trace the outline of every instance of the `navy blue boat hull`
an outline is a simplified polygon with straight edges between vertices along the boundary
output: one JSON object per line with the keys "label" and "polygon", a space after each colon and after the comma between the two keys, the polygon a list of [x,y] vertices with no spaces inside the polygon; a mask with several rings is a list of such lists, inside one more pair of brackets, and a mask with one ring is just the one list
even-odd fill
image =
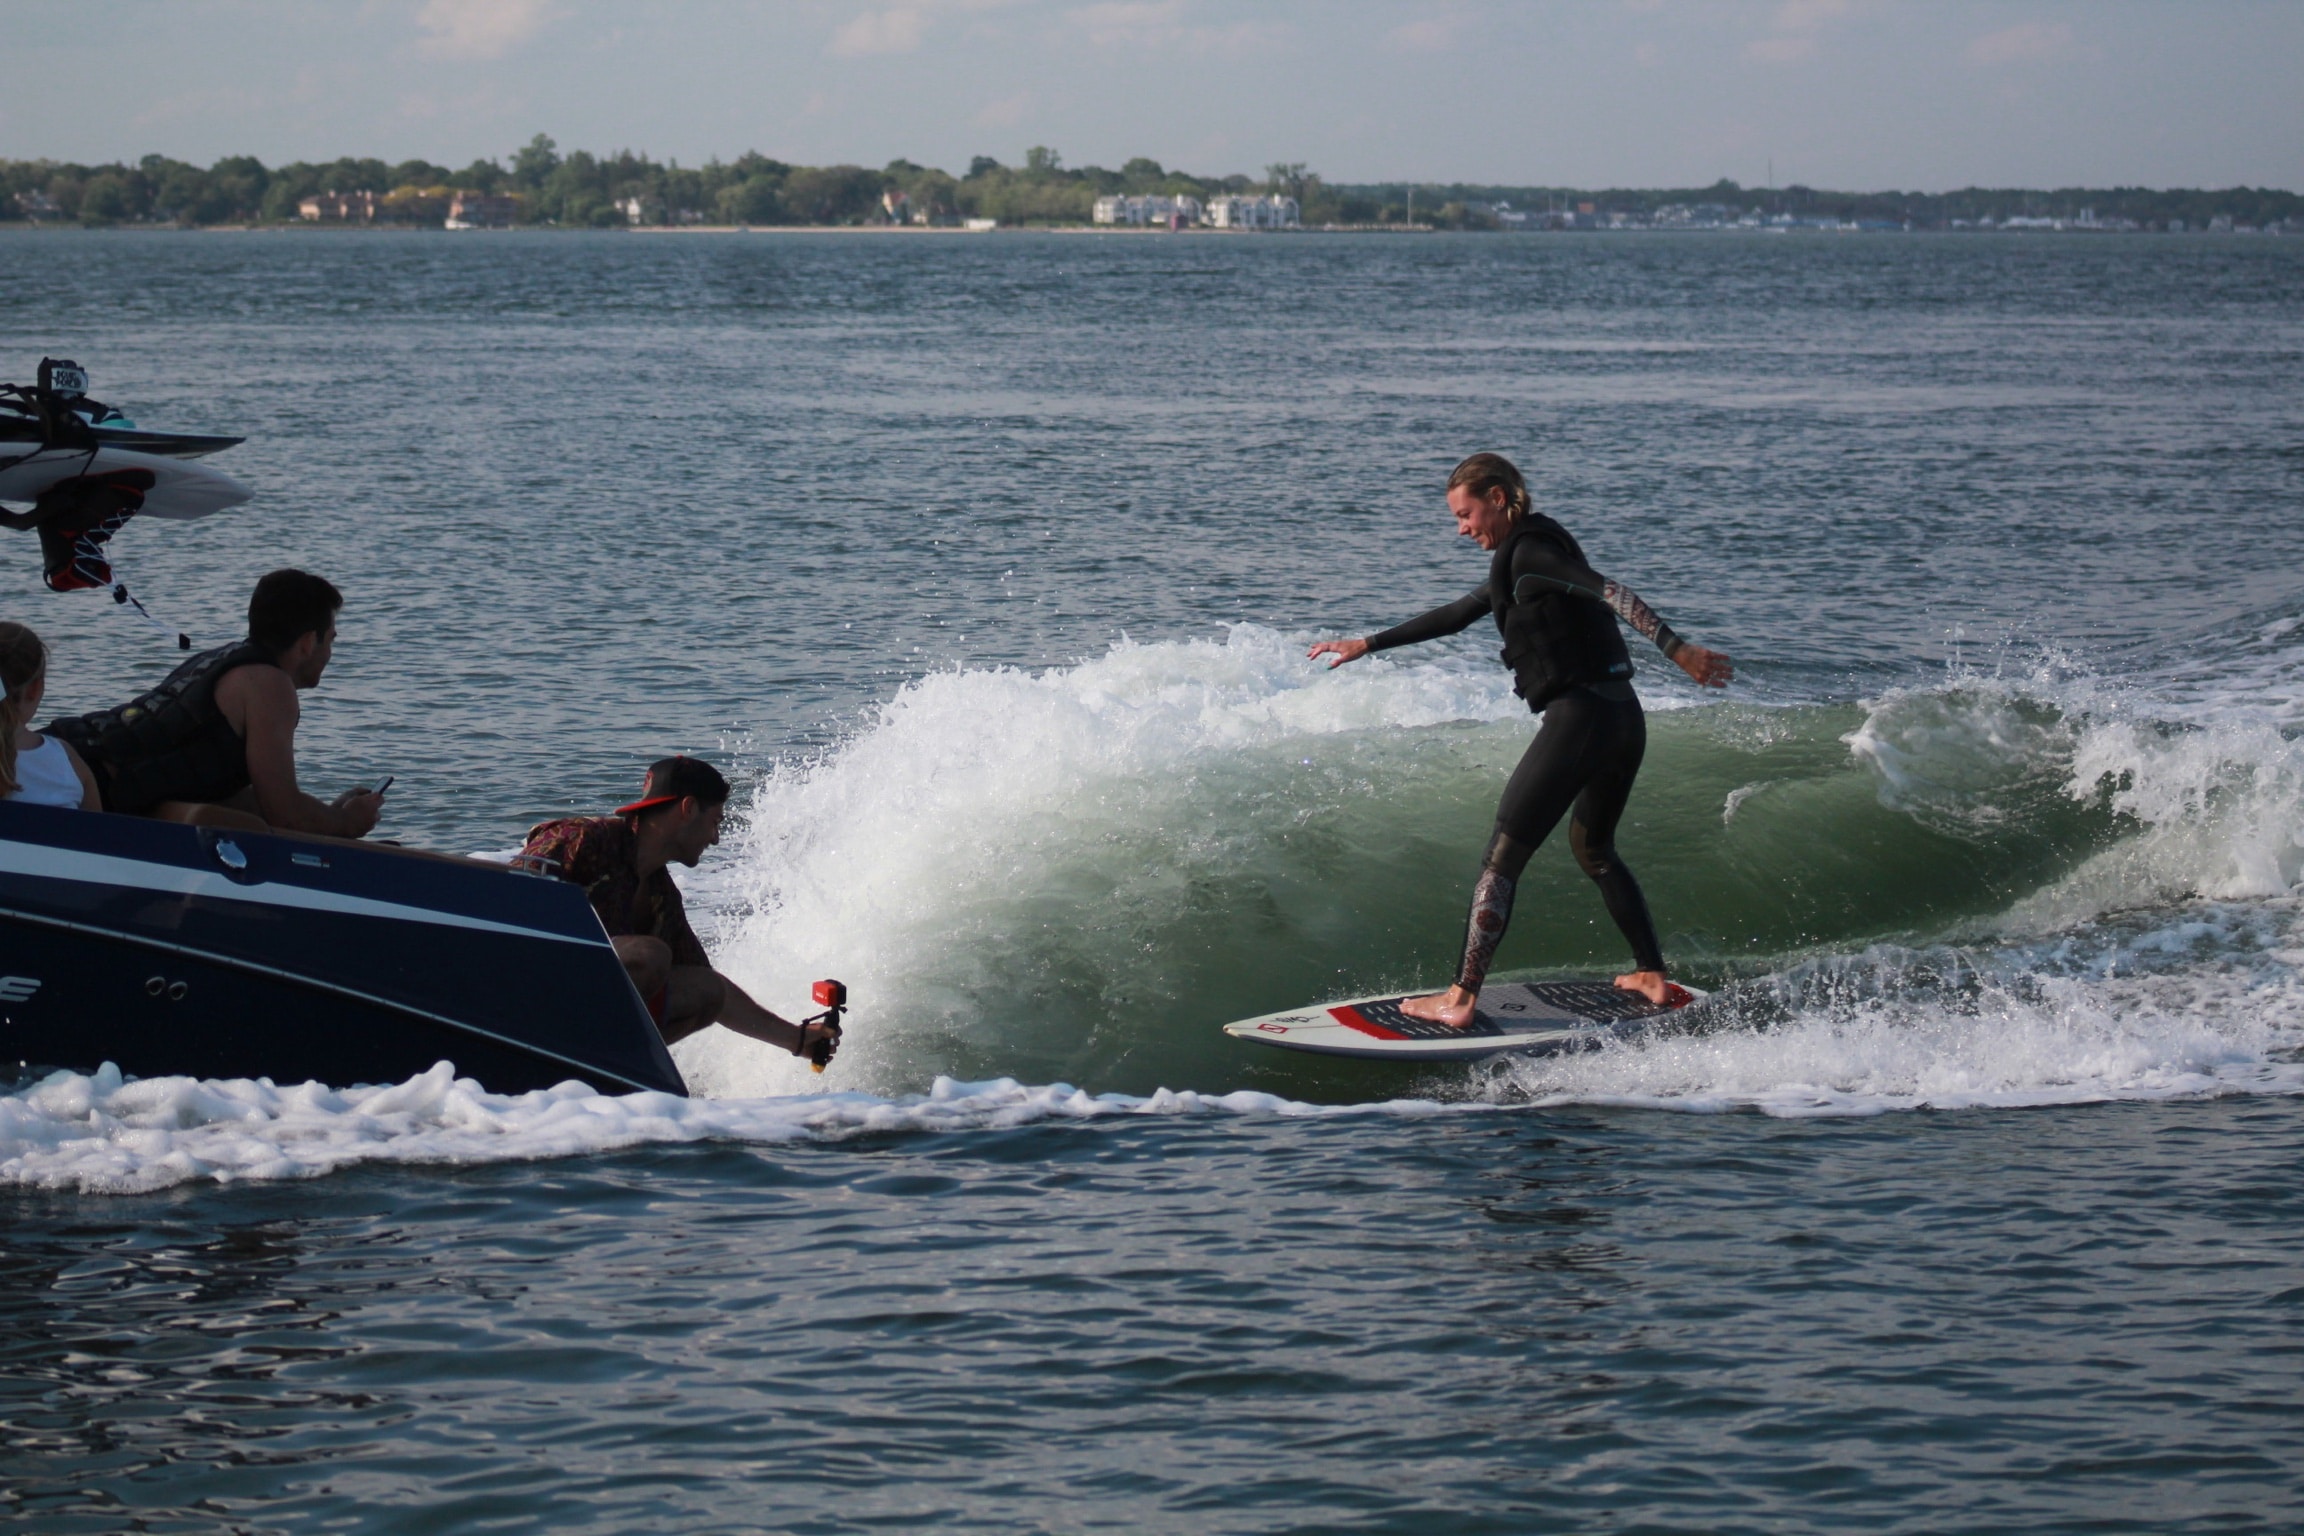
{"label": "navy blue boat hull", "polygon": [[577,1078],[603,1090],[687,1090],[581,890],[563,882],[378,847],[196,829],[132,818],[0,803],[0,1062],[88,1070],[108,1060],[130,1074],[318,1080],[335,1086],[400,1081],[446,1059],[493,1091],[521,1092]]}

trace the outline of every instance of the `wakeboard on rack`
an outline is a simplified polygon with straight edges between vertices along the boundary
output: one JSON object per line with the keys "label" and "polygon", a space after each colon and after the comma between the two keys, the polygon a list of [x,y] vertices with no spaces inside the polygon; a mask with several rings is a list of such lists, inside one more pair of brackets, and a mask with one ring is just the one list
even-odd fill
{"label": "wakeboard on rack", "polygon": [[87,371],[67,359],[43,358],[33,386],[0,385],[0,502],[30,502],[27,512],[0,508],[0,525],[38,532],[45,585],[58,592],[110,587],[117,602],[136,604],[116,578],[104,547],[136,516],[193,520],[250,500],[250,489],[226,474],[190,461],[235,445],[239,437],[142,430],[115,408],[87,396]]}
{"label": "wakeboard on rack", "polygon": [[1673,984],[1670,1002],[1661,1007],[1604,979],[1491,984],[1482,991],[1474,1022],[1462,1030],[1410,1017],[1400,1009],[1407,996],[1389,995],[1297,1008],[1222,1026],[1232,1038],[1309,1053],[1415,1062],[1464,1062],[1511,1054],[1547,1055],[1583,1050],[1650,1030],[1704,995]]}

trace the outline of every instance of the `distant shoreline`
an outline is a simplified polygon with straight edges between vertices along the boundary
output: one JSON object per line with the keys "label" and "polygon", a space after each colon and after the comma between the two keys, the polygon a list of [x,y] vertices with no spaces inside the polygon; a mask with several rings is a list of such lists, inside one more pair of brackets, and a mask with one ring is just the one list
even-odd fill
{"label": "distant shoreline", "polygon": [[1539,232],[1751,228],[1946,230],[2081,228],[2097,232],[2304,231],[2304,195],[2273,188],[2056,187],[1847,192],[1800,185],[1747,187],[1725,177],[1703,187],[1598,189],[1449,182],[1334,183],[1300,163],[1265,165],[1262,174],[1197,175],[1139,156],[1117,168],[1067,166],[1052,147],[1034,146],[1017,167],[980,154],[959,174],[897,158],[880,167],[790,164],[754,152],[686,167],[628,152],[562,151],[549,135],[538,134],[508,155],[463,167],[355,157],[267,166],[253,156],[225,156],[205,168],[159,154],[102,165],[0,158],[0,223],[261,227],[289,224],[625,229],[688,233],[871,227],[933,232],[992,220],[1001,228],[1153,232],[1176,222],[1264,232],[1300,224],[1310,230]]}
{"label": "distant shoreline", "polygon": [[325,238],[389,235],[460,236],[600,236],[985,237],[1023,234],[1139,238],[1285,239],[1304,236],[1460,234],[1483,239],[1655,236],[1934,236],[2038,235],[2278,238],[2294,233],[2278,227],[2174,230],[2120,229],[2074,225],[2048,229],[2015,227],[1877,229],[1745,226],[1633,227],[1568,230],[1451,230],[1428,224],[1331,225],[1262,230],[1187,227],[1179,230],[1123,225],[1063,224],[1000,225],[990,230],[946,226],[854,225],[651,225],[586,228],[539,225],[449,231],[433,225],[391,223],[359,224],[298,222],[188,225],[140,222],[96,225],[18,220],[0,222],[0,237],[33,238],[47,233],[157,235],[273,234]]}

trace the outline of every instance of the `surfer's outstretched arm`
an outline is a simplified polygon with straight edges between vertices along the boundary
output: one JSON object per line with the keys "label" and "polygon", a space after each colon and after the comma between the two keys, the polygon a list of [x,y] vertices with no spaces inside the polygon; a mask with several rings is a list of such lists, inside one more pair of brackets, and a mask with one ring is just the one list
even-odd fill
{"label": "surfer's outstretched arm", "polygon": [[1332,668],[1377,651],[1460,633],[1492,610],[1488,587],[1484,584],[1464,597],[1369,637],[1324,641],[1311,646],[1307,656],[1333,655]]}

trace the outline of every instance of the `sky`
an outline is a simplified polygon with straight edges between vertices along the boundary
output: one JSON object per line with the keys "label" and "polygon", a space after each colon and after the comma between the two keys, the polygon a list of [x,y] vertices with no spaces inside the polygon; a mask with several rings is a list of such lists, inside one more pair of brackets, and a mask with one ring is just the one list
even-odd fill
{"label": "sky", "polygon": [[1029,145],[1054,147],[1067,165],[1117,165],[1138,155],[1206,175],[1301,161],[1332,182],[1416,181],[1593,187],[1803,184],[1846,190],[1944,190],[1964,186],[2304,186],[2304,0],[1114,0],[320,0],[0,0],[0,157],[108,161],[156,152],[200,163],[250,153],[270,164],[350,155],[462,165],[549,133],[563,149],[632,149],[692,164],[754,150],[792,163],[881,165],[900,157],[961,172],[976,154],[1020,164]]}

